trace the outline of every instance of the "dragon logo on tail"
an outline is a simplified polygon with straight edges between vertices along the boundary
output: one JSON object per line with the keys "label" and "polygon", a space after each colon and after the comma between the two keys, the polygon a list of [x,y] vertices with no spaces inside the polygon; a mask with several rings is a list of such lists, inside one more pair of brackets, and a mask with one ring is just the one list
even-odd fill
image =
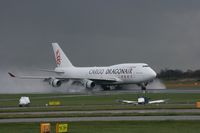
{"label": "dragon logo on tail", "polygon": [[56,52],[56,64],[60,65],[61,63],[61,55],[59,49],[57,49]]}

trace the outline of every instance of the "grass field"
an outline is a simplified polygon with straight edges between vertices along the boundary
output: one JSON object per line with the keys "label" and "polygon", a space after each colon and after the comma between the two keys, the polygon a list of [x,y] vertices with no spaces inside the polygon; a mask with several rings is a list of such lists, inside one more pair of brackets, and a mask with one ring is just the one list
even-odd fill
{"label": "grass field", "polygon": [[[147,109],[174,108],[195,108],[195,102],[200,101],[200,94],[174,94],[148,93],[144,95],[149,97],[153,100],[160,99],[168,99],[168,104],[160,104],[159,106],[155,105],[135,106],[133,105],[121,104],[115,101],[120,99],[133,100],[137,100],[138,94],[123,94],[95,95],[83,96],[75,95],[53,94],[24,94],[22,95],[16,94],[10,95],[12,94],[1,94],[0,97],[0,107],[18,107],[18,100],[21,96],[26,95],[24,96],[29,96],[31,100],[31,107],[24,108],[8,109],[0,110],[0,112],[11,112],[32,111],[52,111],[73,110],[99,110],[132,109]],[[62,106],[54,107],[45,107],[45,105],[50,101],[54,101],[52,100],[59,101],[60,101]],[[181,105],[176,105],[177,103]]]}
{"label": "grass field", "polygon": [[[195,102],[200,100],[200,94],[174,94],[148,93],[144,94],[152,99],[169,99],[168,104],[154,105],[137,106],[117,103],[116,100],[119,99],[136,100],[139,95],[137,94],[116,94],[94,95],[85,96],[79,95],[57,94],[1,94],[0,97],[0,107],[17,107],[13,109],[0,109],[0,112],[16,112],[49,111],[74,110],[103,110],[126,109],[144,109],[177,108],[195,108]],[[196,133],[200,132],[199,121],[117,121],[113,122],[105,121],[95,121],[91,122],[69,122],[69,132],[72,133],[122,133],[120,132],[129,133],[134,133],[132,132],[141,133],[153,132],[160,133]],[[0,133],[39,133],[40,123],[0,123]],[[31,107],[23,108],[18,108],[18,99],[22,96],[29,96],[31,100]],[[53,115],[52,116],[46,115],[42,116],[40,115],[36,116],[16,115],[6,115],[1,114],[0,118],[10,118],[37,117],[63,117],[63,114]],[[49,107],[45,107],[45,104],[53,100],[61,102],[62,106]],[[92,114],[95,116],[110,116],[114,115],[109,113],[107,114]],[[75,116],[84,117],[84,114],[67,114],[71,117]],[[52,125],[52,133],[56,132],[55,131],[55,123],[51,123]],[[119,115],[125,115],[129,116],[134,115],[141,115],[139,114],[128,114],[116,114]],[[169,115],[185,115],[183,114],[166,114]],[[160,115],[158,114],[145,114],[148,115]],[[175,105],[178,103],[179,105]]]}
{"label": "grass field", "polygon": [[[69,125],[69,133],[123,133],[121,132],[128,133],[146,133],[150,132],[163,133],[199,133],[200,131],[200,127],[199,125],[200,121],[121,121],[113,122],[105,121],[107,122],[101,121],[103,122],[72,122],[68,123]],[[6,123],[4,124],[0,124],[0,133],[38,133],[40,129],[40,123],[18,123],[10,124]],[[52,133],[55,133],[55,123],[51,123],[51,125]]]}
{"label": "grass field", "polygon": [[[44,111],[42,112],[51,111],[73,111],[104,110],[120,110],[153,109],[188,109],[195,108],[195,102],[200,100],[200,94],[164,94],[156,93],[158,94],[150,93],[145,95],[153,99],[169,99],[168,104],[150,105],[140,106],[142,105],[136,106],[134,105],[122,104],[115,101],[118,99],[136,100],[139,94],[123,94],[101,95],[94,95],[88,96],[76,95],[54,94],[24,94],[25,96],[29,96],[31,100],[31,107],[18,107],[18,98],[22,95],[16,94],[10,95],[0,95],[0,107],[15,107],[17,108],[0,109],[0,113],[9,112],[35,112]],[[61,113],[57,114],[4,114],[0,114],[0,119],[19,118],[33,118],[66,117],[70,117],[101,116],[130,116],[153,115],[199,115],[199,113],[143,113],[145,114],[137,113],[120,113],[116,114],[112,113],[105,113],[83,114],[79,113],[73,114],[66,114]],[[52,100],[57,100],[61,102],[62,106],[49,107],[45,107],[45,104]]]}
{"label": "grass field", "polygon": [[[17,94],[5,94],[0,95],[0,107],[15,107],[17,108],[0,109],[0,113],[9,112],[33,112],[44,111],[42,112],[51,111],[77,111],[100,110],[120,110],[153,109],[188,109],[195,108],[195,102],[200,100],[200,94],[174,94],[150,93],[144,94],[152,99],[169,99],[168,103],[166,104],[138,106],[119,103],[115,101],[118,99],[137,100],[138,94],[122,94],[90,95],[79,95],[57,94],[22,94],[30,97],[31,101],[31,107],[18,107],[18,99],[23,95]],[[11,118],[36,118],[43,117],[41,118],[52,117],[72,117],[79,116],[77,117],[94,116],[129,116],[150,115],[199,115],[199,113],[148,113],[144,114],[138,113],[121,113],[115,114],[109,113],[97,114],[99,113],[89,114],[83,114],[79,113],[73,114],[64,114],[61,113],[57,114],[36,114],[32,115],[22,114],[0,114],[0,119]],[[44,105],[53,100],[61,102],[62,106],[49,106],[47,107]]]}
{"label": "grass field", "polygon": [[200,94],[189,93],[185,94],[178,94],[154,93],[140,94],[136,94],[132,93],[134,94],[121,94],[97,95],[88,95],[84,96],[80,95],[73,96],[75,95],[54,94],[24,94],[20,95],[16,94],[10,95],[12,94],[0,94],[0,107],[18,107],[18,101],[21,96],[29,96],[31,100],[31,106],[44,106],[50,101],[60,101],[62,105],[66,106],[70,106],[93,105],[120,105],[115,101],[121,99],[133,100],[137,100],[137,97],[143,95],[148,97],[153,100],[156,99],[169,99],[169,103],[193,103],[200,100]]}
{"label": "grass field", "polygon": [[188,79],[184,80],[164,80],[162,81],[166,87],[166,88],[171,89],[177,88],[175,89],[182,88],[180,89],[187,88],[200,88],[200,81],[192,80],[188,80],[190,79],[186,80]]}

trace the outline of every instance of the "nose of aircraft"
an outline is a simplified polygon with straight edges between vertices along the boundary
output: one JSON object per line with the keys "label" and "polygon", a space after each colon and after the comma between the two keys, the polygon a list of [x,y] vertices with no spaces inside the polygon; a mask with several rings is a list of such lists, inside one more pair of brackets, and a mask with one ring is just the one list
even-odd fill
{"label": "nose of aircraft", "polygon": [[152,68],[151,71],[151,76],[152,78],[156,78],[157,74],[156,73]]}

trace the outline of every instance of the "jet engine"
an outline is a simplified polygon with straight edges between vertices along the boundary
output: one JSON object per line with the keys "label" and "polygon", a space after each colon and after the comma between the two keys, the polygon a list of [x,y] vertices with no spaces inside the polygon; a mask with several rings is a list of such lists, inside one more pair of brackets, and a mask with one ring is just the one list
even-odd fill
{"label": "jet engine", "polygon": [[53,86],[53,87],[57,87],[61,86],[62,82],[58,79],[54,78],[50,78],[49,80],[49,84]]}
{"label": "jet engine", "polygon": [[84,87],[85,87],[89,89],[91,89],[95,87],[95,83],[93,81],[89,80],[85,80],[83,81]]}

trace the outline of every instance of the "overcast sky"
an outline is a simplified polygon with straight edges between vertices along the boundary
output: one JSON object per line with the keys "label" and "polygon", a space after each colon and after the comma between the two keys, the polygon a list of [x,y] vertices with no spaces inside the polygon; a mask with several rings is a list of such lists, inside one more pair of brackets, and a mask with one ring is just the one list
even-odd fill
{"label": "overcast sky", "polygon": [[143,63],[147,63],[158,72],[161,69],[167,68],[188,70],[186,69],[200,69],[200,1],[198,0],[146,0],[57,0],[28,0],[19,0],[15,1],[11,0],[0,0],[0,52],[1,70],[17,69],[24,70],[21,68],[54,68],[55,64],[51,42],[58,42],[65,52],[71,61],[76,66],[98,66],[111,65],[121,63],[134,63],[138,62]]}

